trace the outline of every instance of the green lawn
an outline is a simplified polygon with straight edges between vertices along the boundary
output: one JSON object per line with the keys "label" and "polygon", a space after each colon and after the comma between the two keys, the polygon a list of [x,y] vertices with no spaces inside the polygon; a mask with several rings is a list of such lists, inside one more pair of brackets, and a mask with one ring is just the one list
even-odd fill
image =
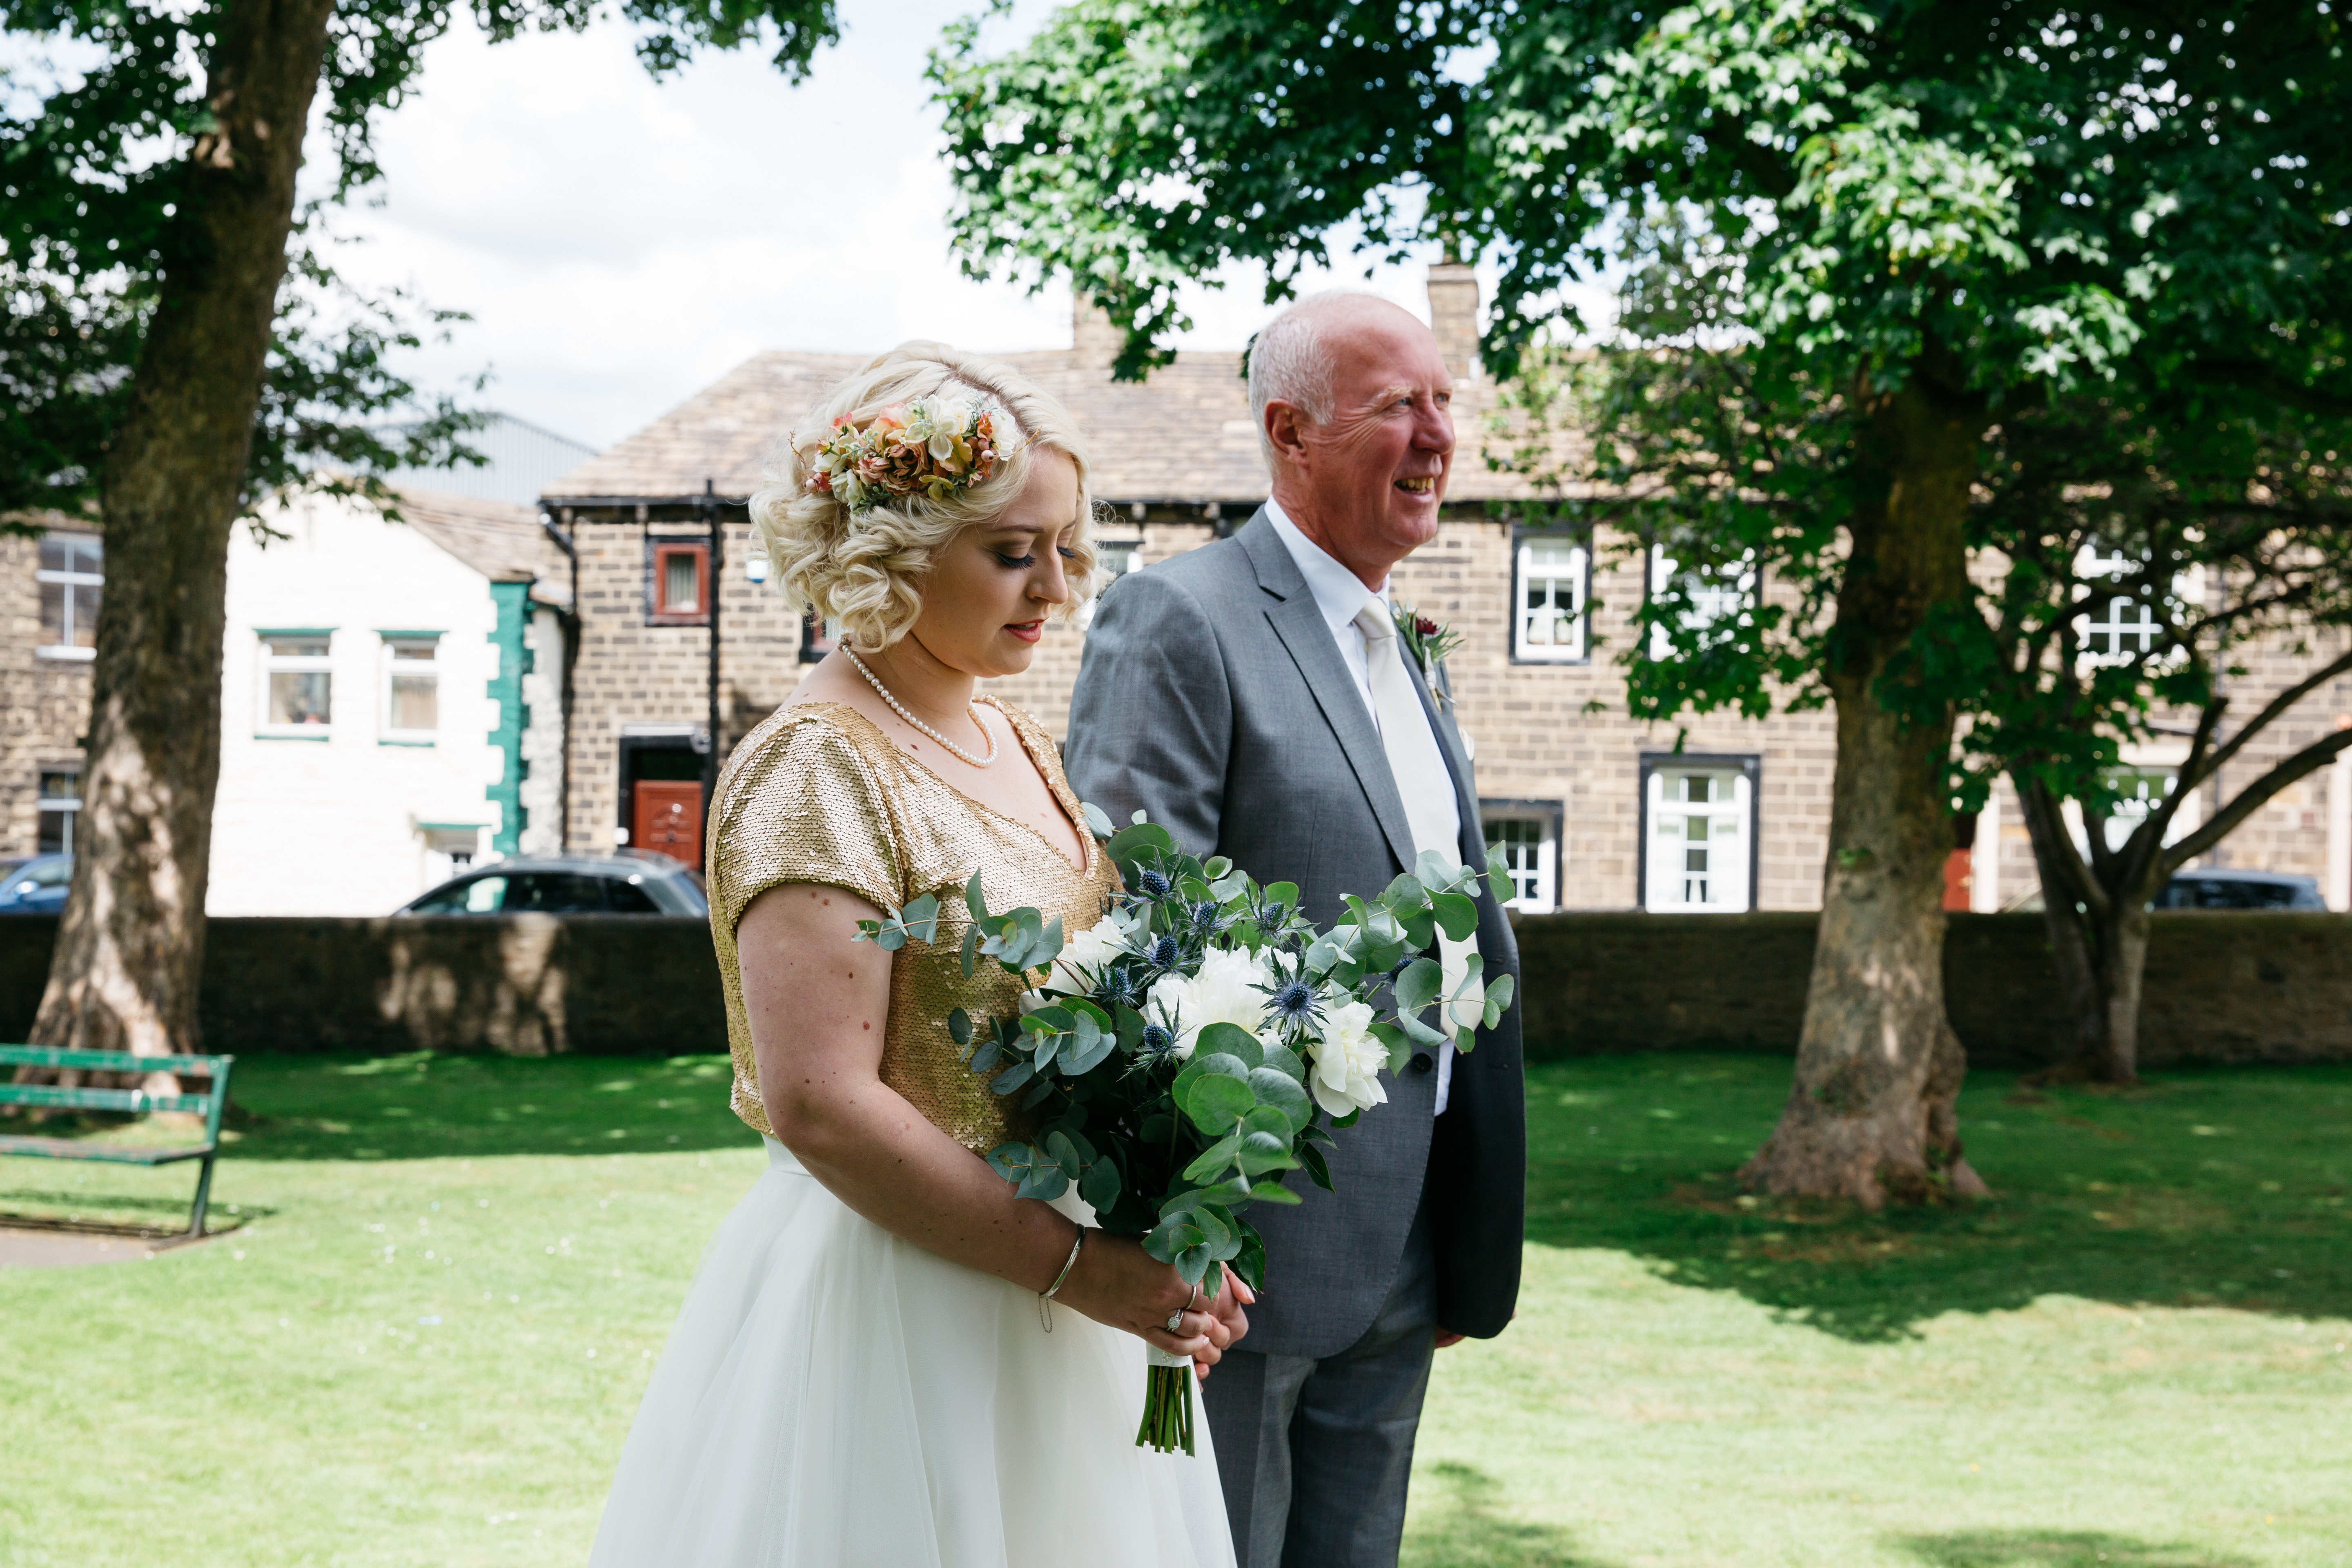
{"label": "green lawn", "polygon": [[[1531,1081],[1531,1214],[1521,1320],[1502,1341],[1444,1352],[1423,1428],[1406,1557],[1414,1566],[1885,1565],[1889,1568],[2261,1568],[2352,1563],[2352,1069],[2270,1069],[2172,1075],[2133,1095],[2019,1095],[2011,1077],[1979,1074],[1962,1108],[1973,1158],[2000,1196],[1970,1208],[1856,1217],[1743,1200],[1728,1174],[1769,1124],[1786,1085],[1786,1063],[1744,1057],[1645,1057],[1543,1067]],[[758,1146],[725,1112],[723,1063],[446,1058],[241,1063],[236,1099],[252,1112],[216,1182],[216,1222],[243,1227],[204,1247],[107,1268],[0,1271],[11,1352],[0,1368],[0,1564],[576,1564],[637,1394],[705,1238],[760,1169]],[[173,1224],[194,1173],[0,1161],[0,1211]]]}

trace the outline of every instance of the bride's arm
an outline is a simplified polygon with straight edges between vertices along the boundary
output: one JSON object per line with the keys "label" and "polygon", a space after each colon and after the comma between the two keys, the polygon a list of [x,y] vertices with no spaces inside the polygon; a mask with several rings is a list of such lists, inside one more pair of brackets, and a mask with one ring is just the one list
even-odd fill
{"label": "bride's arm", "polygon": [[[879,1078],[893,957],[872,944],[852,942],[856,921],[881,915],[870,903],[841,889],[796,882],[770,889],[746,909],[736,933],[746,1009],[769,1125],[808,1171],[847,1206],[885,1229],[933,1253],[1034,1291],[1044,1291],[1060,1274],[1079,1228],[1043,1202],[1023,1199],[979,1157],[950,1138]],[[1138,1334],[1166,1350],[1213,1363],[1225,1335],[1213,1335],[1209,1311],[1186,1312],[1181,1334],[1167,1332],[1165,1320],[1192,1297],[1173,1268],[1150,1258],[1135,1241],[1091,1231],[1056,1300],[1106,1324]]]}

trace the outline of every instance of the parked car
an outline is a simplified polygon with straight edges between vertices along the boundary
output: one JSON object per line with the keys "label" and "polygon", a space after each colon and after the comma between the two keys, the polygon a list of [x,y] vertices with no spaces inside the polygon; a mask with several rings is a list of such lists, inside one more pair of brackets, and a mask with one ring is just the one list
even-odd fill
{"label": "parked car", "polygon": [[441,884],[394,912],[399,915],[465,915],[528,912],[656,914],[708,916],[707,899],[700,878],[682,863],[659,855],[622,855],[517,858],[493,862]]}
{"label": "parked car", "polygon": [[69,853],[37,857],[14,867],[0,882],[0,914],[54,914],[61,911],[68,894],[74,858]]}
{"label": "parked car", "polygon": [[2214,869],[2177,873],[2153,902],[2156,909],[2210,910],[2325,910],[2326,906],[2314,877],[2251,870]]}

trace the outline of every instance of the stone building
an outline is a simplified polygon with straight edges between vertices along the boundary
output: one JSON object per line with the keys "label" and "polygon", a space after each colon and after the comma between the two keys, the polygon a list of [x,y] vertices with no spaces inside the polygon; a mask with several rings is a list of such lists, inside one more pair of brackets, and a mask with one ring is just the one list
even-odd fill
{"label": "stone building", "polygon": [[[1816,908],[1825,852],[1835,725],[1826,711],[1646,725],[1627,716],[1619,665],[1654,565],[1631,536],[1530,527],[1525,482],[1488,466],[1480,447],[1494,393],[1475,367],[1476,286],[1468,268],[1433,268],[1429,312],[1456,380],[1457,454],[1440,535],[1397,571],[1394,594],[1464,634],[1449,668],[1492,836],[1511,844],[1525,906],[1717,910]],[[720,752],[788,696],[822,645],[763,578],[743,507],[779,437],[862,357],[775,352],[753,357],[674,411],[550,486],[541,505],[577,551],[579,621],[569,732],[565,841],[583,849],[644,838],[648,784],[666,810],[707,767],[714,722]],[[1238,527],[1265,498],[1265,479],[1236,353],[1184,352],[1139,385],[1112,383],[1113,330],[1080,314],[1070,348],[1000,355],[1066,401],[1090,437],[1104,550],[1118,568],[1143,568]],[[2352,768],[2339,767],[2287,791],[2226,842],[2216,861],[2326,877],[2336,908],[2352,897]],[[1997,910],[2032,891],[2036,879],[2022,825],[2004,789],[1951,871],[1952,906]],[[1082,624],[1050,627],[1032,669],[999,689],[1060,731],[1083,645]],[[2232,770],[2261,767],[2352,712],[2350,679],[2309,699],[2278,734]],[[2242,712],[2311,664],[2282,646],[2240,679]],[[2131,758],[2157,791],[2180,746],[2166,744]],[[714,665],[709,611],[715,581],[719,627]]]}
{"label": "stone building", "polygon": [[103,540],[96,526],[55,513],[25,521],[43,526],[37,534],[0,533],[0,861],[71,851],[80,799],[82,741],[88,723],[96,620],[104,578]]}

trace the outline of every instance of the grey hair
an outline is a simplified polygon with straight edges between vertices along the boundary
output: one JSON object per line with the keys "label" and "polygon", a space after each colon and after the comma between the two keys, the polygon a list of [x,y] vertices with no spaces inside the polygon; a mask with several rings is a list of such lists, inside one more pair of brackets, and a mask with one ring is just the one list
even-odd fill
{"label": "grey hair", "polygon": [[1265,408],[1274,400],[1290,404],[1318,424],[1328,422],[1334,414],[1336,354],[1323,338],[1324,320],[1339,302],[1378,298],[1364,290],[1323,291],[1295,301],[1257,334],[1249,353],[1248,393],[1261,449],[1270,471],[1277,458],[1265,426]]}

